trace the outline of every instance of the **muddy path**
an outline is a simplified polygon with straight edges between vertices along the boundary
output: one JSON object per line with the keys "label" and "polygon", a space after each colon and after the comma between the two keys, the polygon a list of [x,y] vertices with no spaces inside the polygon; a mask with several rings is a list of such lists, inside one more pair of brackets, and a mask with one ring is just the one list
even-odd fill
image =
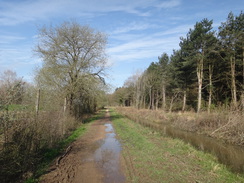
{"label": "muddy path", "polygon": [[78,139],[72,144],[72,148],[66,156],[62,159],[60,161],[58,166],[54,165],[50,166],[50,172],[42,176],[40,182],[43,183],[115,183],[113,182],[120,183],[125,182],[125,178],[124,174],[121,170],[123,169],[120,155],[121,147],[119,142],[116,137],[110,118],[109,112],[107,109],[105,116],[101,119],[94,122],[91,126],[86,134]]}

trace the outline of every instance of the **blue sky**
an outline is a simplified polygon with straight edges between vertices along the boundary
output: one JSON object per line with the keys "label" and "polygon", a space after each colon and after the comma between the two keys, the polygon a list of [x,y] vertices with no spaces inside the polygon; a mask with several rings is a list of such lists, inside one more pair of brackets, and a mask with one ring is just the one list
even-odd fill
{"label": "blue sky", "polygon": [[108,36],[107,55],[108,53],[108,63],[110,66],[106,80],[114,87],[122,86],[125,80],[135,72],[144,70],[164,52],[171,54],[173,49],[178,49],[181,36],[185,37],[190,28],[193,28],[194,24],[204,18],[213,19],[213,25],[216,30],[220,24],[225,21],[229,12],[232,11],[235,15],[239,15],[244,8],[244,0],[0,0],[0,72],[10,69],[16,72],[18,76],[22,77],[27,81],[32,82],[34,71],[36,67],[41,65],[41,61],[32,51],[37,42],[36,38],[38,27],[51,24],[57,25],[65,21],[74,20],[83,25],[88,25],[100,31],[105,32]]}

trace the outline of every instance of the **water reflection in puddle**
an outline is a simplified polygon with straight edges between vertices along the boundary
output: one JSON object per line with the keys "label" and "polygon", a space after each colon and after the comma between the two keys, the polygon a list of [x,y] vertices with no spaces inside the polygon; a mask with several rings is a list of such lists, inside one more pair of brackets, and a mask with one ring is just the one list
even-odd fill
{"label": "water reflection in puddle", "polygon": [[101,144],[99,148],[95,151],[94,156],[94,158],[100,168],[103,170],[104,174],[104,182],[109,183],[115,182],[118,183],[125,182],[125,177],[120,170],[120,156],[121,146],[119,142],[115,137],[116,136],[114,132],[114,130],[112,124],[109,123],[105,124],[106,128],[105,130],[106,134],[106,135],[105,139],[101,140]]}

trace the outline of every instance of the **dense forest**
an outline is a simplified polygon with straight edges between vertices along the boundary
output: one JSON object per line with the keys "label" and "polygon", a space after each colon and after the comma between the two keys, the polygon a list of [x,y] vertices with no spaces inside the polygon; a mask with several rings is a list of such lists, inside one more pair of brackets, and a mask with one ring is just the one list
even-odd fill
{"label": "dense forest", "polygon": [[154,110],[160,108],[166,111],[189,110],[193,110],[197,112],[204,111],[210,111],[217,108],[222,107],[235,110],[243,110],[244,106],[244,16],[243,12],[236,16],[230,12],[225,22],[222,22],[217,31],[213,30],[213,20],[204,19],[194,25],[194,28],[189,30],[186,36],[180,38],[180,50],[173,50],[172,56],[165,53],[158,57],[158,61],[152,62],[148,68],[142,73],[137,73],[130,77],[126,80],[123,87],[118,88],[110,98],[112,104],[127,106],[134,106],[137,108],[146,108]]}

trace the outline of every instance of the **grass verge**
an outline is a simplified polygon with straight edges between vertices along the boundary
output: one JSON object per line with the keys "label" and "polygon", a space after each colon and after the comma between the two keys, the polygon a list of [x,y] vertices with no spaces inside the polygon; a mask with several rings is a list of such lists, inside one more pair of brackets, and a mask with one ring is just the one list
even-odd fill
{"label": "grass verge", "polygon": [[26,180],[25,183],[37,183],[39,180],[40,176],[44,174],[47,170],[48,168],[51,164],[58,156],[62,154],[67,147],[78,138],[85,134],[89,128],[92,123],[93,122],[101,117],[104,113],[104,111],[101,111],[95,115],[93,115],[86,119],[84,121],[77,129],[72,132],[70,136],[63,140],[58,143],[57,147],[48,149],[44,149],[43,152],[42,162],[37,168],[37,169],[32,177]]}
{"label": "grass verge", "polygon": [[157,183],[161,182],[165,183],[169,182],[176,183],[189,182],[220,183],[218,182],[227,183],[237,183],[244,182],[244,176],[235,174],[231,172],[223,165],[219,164],[214,156],[197,150],[190,145],[185,143],[181,140],[169,138],[140,125],[120,115],[113,111],[110,115],[119,138],[122,144],[123,152],[123,156],[125,163],[127,179],[128,182],[145,182]]}
{"label": "grass verge", "polygon": [[226,142],[244,147],[243,133],[244,133],[243,113],[237,110],[235,111],[222,110],[214,111],[210,113],[202,112],[198,114],[194,112],[187,111],[183,113],[181,112],[176,112],[168,113],[161,110],[137,109],[133,107],[119,107],[118,110],[122,114],[133,120],[146,121],[149,125],[166,124],[171,125],[175,128],[181,129],[182,130],[194,132],[199,134],[203,134]]}

